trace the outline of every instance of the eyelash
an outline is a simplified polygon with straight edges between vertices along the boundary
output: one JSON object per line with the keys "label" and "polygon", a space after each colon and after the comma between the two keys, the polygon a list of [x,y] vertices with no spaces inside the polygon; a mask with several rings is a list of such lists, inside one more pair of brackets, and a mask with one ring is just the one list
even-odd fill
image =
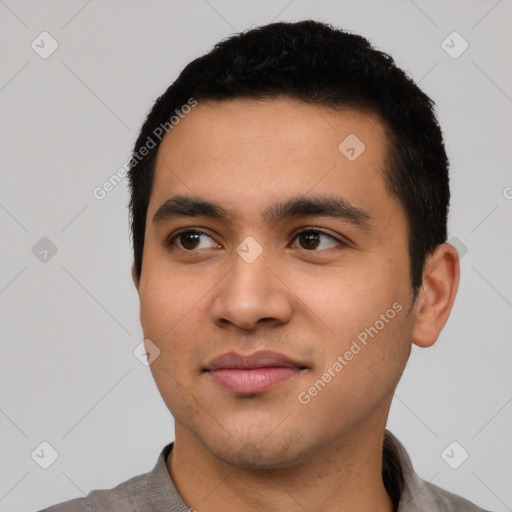
{"label": "eyelash", "polygon": [[[174,242],[182,235],[191,233],[200,235],[204,235],[213,240],[213,238],[205,232],[197,229],[185,229],[171,235],[167,240],[165,244],[167,248],[174,250],[178,250],[184,252],[190,253],[199,252],[195,250],[180,249],[174,246]],[[340,246],[347,246],[348,244],[324,231],[320,229],[316,228],[306,228],[299,232],[294,235],[293,240],[295,241],[300,235],[305,234],[315,234],[320,235],[330,240],[336,242]],[[320,251],[314,250],[302,249],[308,252],[322,252]]]}

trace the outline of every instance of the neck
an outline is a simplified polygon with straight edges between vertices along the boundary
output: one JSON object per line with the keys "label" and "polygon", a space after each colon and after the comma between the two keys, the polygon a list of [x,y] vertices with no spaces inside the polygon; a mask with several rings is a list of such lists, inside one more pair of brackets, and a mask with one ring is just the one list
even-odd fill
{"label": "neck", "polygon": [[200,512],[212,512],[224,510],[265,511],[290,511],[321,510],[325,512],[348,510],[372,510],[378,512],[392,512],[393,504],[385,488],[382,477],[382,451],[384,428],[379,431],[373,430],[371,434],[360,432],[344,436],[292,466],[270,469],[239,468],[225,463],[212,454],[189,432],[176,423],[176,441],[167,461],[168,471],[179,493],[188,506]]}

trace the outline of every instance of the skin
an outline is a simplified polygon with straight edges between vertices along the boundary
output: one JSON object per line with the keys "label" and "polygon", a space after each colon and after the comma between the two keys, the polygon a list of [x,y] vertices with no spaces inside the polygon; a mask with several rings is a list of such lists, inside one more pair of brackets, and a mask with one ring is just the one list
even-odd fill
{"label": "skin", "polygon": [[[140,316],[145,336],[162,351],[150,366],[157,386],[175,421],[175,444],[167,463],[169,473],[186,504],[202,512],[221,510],[268,511],[393,510],[382,480],[382,441],[393,393],[407,361],[412,343],[425,347],[434,344],[450,313],[458,285],[459,267],[456,249],[448,244],[439,245],[426,262],[422,287],[414,302],[410,282],[406,217],[399,202],[386,189],[383,173],[387,139],[377,116],[355,110],[336,111],[283,97],[261,101],[243,99],[200,103],[164,138],[158,153],[155,177],[148,209],[141,279],[131,270],[140,299]],[[230,351],[246,354],[262,349],[277,351],[307,367],[293,378],[261,393],[245,396],[221,389],[203,369],[213,358]],[[367,231],[343,219],[320,216],[289,218],[271,226],[263,221],[260,213],[273,203],[297,196],[329,196],[338,195],[369,214],[371,229]],[[307,405],[298,401],[299,392],[307,391],[349,347],[358,334],[373,325],[396,302],[403,307]],[[176,195],[195,196],[220,203],[230,214],[230,218],[185,217],[154,223],[152,218],[164,200]],[[337,147],[350,134],[355,134],[367,147],[355,161],[349,161]],[[235,250],[250,235],[264,251],[253,263],[247,263]],[[207,232],[195,245],[185,236],[166,247],[168,236],[185,227]],[[320,235],[311,246],[297,232],[313,226],[347,244]]]}

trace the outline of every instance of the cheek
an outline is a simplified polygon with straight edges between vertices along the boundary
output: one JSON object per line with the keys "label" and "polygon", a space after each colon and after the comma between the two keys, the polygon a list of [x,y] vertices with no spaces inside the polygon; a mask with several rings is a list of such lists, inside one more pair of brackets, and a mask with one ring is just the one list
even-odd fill
{"label": "cheek", "polygon": [[[311,400],[306,411],[313,421],[320,417],[328,424],[333,426],[333,433],[339,427],[341,413],[346,422],[356,423],[362,419],[371,415],[390,399],[406,363],[410,351],[409,330],[409,322],[405,305],[396,303],[388,304],[384,307],[376,306],[373,311],[366,310],[361,314],[362,304],[355,305],[353,315],[359,315],[356,321],[347,308],[340,316],[337,324],[339,335],[336,343],[329,344],[322,363],[316,370],[302,390]],[[384,321],[379,315],[384,314]]]}
{"label": "cheek", "polygon": [[158,268],[155,264],[149,273],[144,277],[144,270],[139,293],[141,306],[141,323],[146,337],[158,339],[164,339],[180,328],[180,324],[187,316],[193,312],[194,305],[198,304],[204,294],[201,290],[203,285],[184,271],[180,272],[166,268]]}
{"label": "cheek", "polygon": [[384,261],[380,257],[380,263],[376,261],[369,264],[353,265],[337,269],[335,273],[319,275],[306,279],[302,278],[294,280],[293,289],[301,299],[304,314],[311,318],[315,318],[328,327],[331,333],[342,346],[364,329],[373,325],[380,319],[380,315],[391,309],[389,316],[394,316],[393,304],[400,303],[405,311],[408,289],[403,282],[403,276],[397,276],[397,269],[393,268],[393,262],[389,263]]}
{"label": "cheek", "polygon": [[[313,280],[304,284],[300,295],[313,298],[307,304],[319,319],[330,328],[331,333],[322,345],[322,365],[316,372],[315,379],[329,370],[336,375],[332,385],[318,402],[331,401],[349,409],[355,403],[362,403],[369,400],[369,408],[375,406],[388,392],[400,375],[409,355],[411,330],[408,314],[410,292],[406,272],[401,272],[395,260],[381,258],[372,265],[356,266],[322,280]],[[347,403],[347,392],[352,397]]]}
{"label": "cheek", "polygon": [[184,277],[170,276],[155,278],[158,274],[154,273],[155,279],[147,280],[141,298],[141,322],[145,338],[149,339],[160,349],[160,354],[150,367],[159,388],[169,390],[175,390],[179,385],[176,380],[186,386],[191,376],[184,370],[194,368],[197,364],[197,357],[194,339],[200,339],[200,332],[195,331],[205,323],[197,321],[197,311],[202,305],[201,296],[193,292],[196,288],[191,282]]}
{"label": "cheek", "polygon": [[193,339],[199,339],[200,333],[193,330],[204,324],[197,321],[197,308],[202,307],[201,295],[195,294],[194,280],[181,275],[152,271],[152,277],[148,274],[140,295],[141,307],[141,322],[145,338],[150,339],[160,350],[159,356],[153,361],[150,367],[153,377],[168,408],[173,411],[189,410],[189,414],[196,414],[195,405],[187,401],[183,389],[190,389],[195,375],[191,370],[197,366],[197,347],[193,344]]}

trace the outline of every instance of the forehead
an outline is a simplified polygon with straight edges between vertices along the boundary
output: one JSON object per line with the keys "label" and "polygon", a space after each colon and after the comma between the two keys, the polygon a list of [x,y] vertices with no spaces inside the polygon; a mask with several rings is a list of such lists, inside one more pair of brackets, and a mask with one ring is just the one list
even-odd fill
{"label": "forehead", "polygon": [[170,196],[187,195],[215,200],[240,215],[265,205],[294,196],[321,195],[334,192],[353,204],[363,207],[396,203],[387,191],[384,178],[387,139],[384,126],[377,115],[353,109],[334,110],[288,98],[276,98],[267,100],[254,100],[242,99],[200,102],[165,136],[159,148],[148,215]]}

